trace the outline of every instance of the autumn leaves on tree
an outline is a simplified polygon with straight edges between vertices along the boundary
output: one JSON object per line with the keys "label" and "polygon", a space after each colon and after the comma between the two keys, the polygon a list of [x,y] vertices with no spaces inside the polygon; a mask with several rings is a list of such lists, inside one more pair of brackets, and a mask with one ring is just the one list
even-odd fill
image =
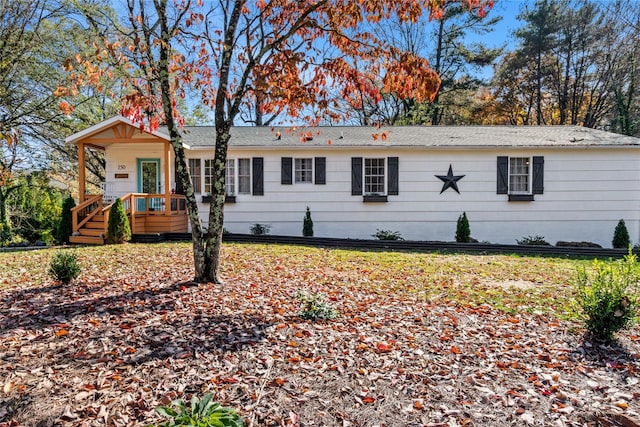
{"label": "autumn leaves on tree", "polygon": [[[122,113],[152,130],[163,124],[170,136],[176,159],[176,172],[185,190],[193,239],[195,280],[199,282],[219,282],[218,271],[225,192],[224,172],[231,127],[240,112],[257,104],[261,114],[280,112],[313,125],[326,117],[337,118],[334,87],[344,96],[356,91],[378,100],[382,91],[404,98],[411,97],[419,102],[434,98],[441,81],[425,59],[387,43],[366,30],[366,23],[377,22],[394,16],[403,21],[413,21],[425,12],[437,20],[442,14],[442,2],[438,0],[401,2],[364,0],[329,1],[243,1],[211,3],[185,0],[146,2],[127,0],[127,20],[119,23],[87,14],[86,21],[105,37],[93,41],[96,51],[90,55],[78,55],[66,64],[71,78],[69,87],[59,89],[59,95],[76,91],[83,85],[98,86],[102,77],[116,69],[126,71],[125,95],[122,99]],[[190,90],[199,93],[202,103],[213,109],[215,124],[214,182],[207,229],[202,226],[181,143],[180,127],[184,120],[177,111],[178,99],[186,97]],[[483,16],[492,5],[490,0],[460,0],[472,13]],[[63,100],[61,106],[70,113],[72,105]]]}

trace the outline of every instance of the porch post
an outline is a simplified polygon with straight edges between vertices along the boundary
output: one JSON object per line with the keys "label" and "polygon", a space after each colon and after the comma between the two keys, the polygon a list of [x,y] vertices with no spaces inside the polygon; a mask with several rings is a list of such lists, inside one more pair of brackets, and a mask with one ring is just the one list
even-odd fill
{"label": "porch post", "polygon": [[170,179],[169,154],[170,146],[168,141],[164,141],[164,177],[165,199],[165,215],[171,215],[171,196]]}
{"label": "porch post", "polygon": [[79,191],[79,204],[84,202],[85,198],[86,184],[85,179],[85,147],[82,142],[78,142],[78,169]]}

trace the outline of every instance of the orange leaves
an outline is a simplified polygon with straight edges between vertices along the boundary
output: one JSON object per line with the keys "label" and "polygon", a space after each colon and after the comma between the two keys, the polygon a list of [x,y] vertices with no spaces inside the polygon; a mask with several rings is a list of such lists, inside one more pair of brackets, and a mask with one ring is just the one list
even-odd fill
{"label": "orange leaves", "polygon": [[376,348],[379,353],[388,353],[392,351],[393,350],[393,346],[383,342],[379,342],[376,344]]}
{"label": "orange leaves", "polygon": [[69,115],[74,111],[74,108],[69,102],[65,101],[60,101],[58,107],[59,105],[59,108],[63,113],[64,114],[68,116]]}

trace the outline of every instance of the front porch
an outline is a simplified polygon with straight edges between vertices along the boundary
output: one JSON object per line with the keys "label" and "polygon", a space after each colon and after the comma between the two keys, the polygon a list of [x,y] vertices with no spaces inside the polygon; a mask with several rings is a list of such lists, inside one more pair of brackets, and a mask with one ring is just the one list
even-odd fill
{"label": "front porch", "polygon": [[[188,219],[186,209],[185,196],[172,194],[169,198],[169,209],[166,209],[166,195],[156,194],[130,193],[121,198],[130,223],[132,234],[183,233],[188,232]],[[69,243],[103,245],[106,241],[108,222],[112,204],[105,204],[102,195],[91,195],[85,201],[72,209],[73,232]]]}
{"label": "front porch", "polygon": [[[184,195],[176,194],[175,176],[171,175],[174,162],[169,136],[159,131],[152,132],[142,129],[124,117],[117,116],[82,131],[67,138],[67,142],[78,146],[79,204],[72,210],[73,226],[70,242],[84,244],[104,244],[106,240],[108,221],[112,205],[116,198],[121,199],[130,222],[132,234],[137,235],[165,233],[186,233],[188,229],[188,218]],[[100,186],[101,194],[90,194],[86,176],[86,150],[99,151],[104,152],[105,173]]]}

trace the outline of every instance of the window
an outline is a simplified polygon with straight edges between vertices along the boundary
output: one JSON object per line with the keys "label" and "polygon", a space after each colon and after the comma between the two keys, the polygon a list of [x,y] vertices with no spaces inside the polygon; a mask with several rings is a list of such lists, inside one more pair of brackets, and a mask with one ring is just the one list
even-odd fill
{"label": "window", "polygon": [[363,202],[386,202],[389,195],[399,195],[399,157],[377,158],[372,158],[352,157],[351,160],[351,195],[364,195]]}
{"label": "window", "polygon": [[364,195],[385,195],[385,158],[364,158]]}
{"label": "window", "polygon": [[497,194],[507,194],[509,197],[509,201],[534,201],[534,195],[544,194],[544,156],[522,157],[515,157],[499,156],[497,159]]}
{"label": "window", "polygon": [[246,158],[244,159],[238,159],[238,194],[251,194],[251,159]]}
{"label": "window", "polygon": [[530,194],[530,158],[526,157],[511,157],[509,160],[509,194]]}
{"label": "window", "polygon": [[226,196],[236,196],[236,182],[235,175],[236,171],[235,164],[235,159],[227,159],[226,164],[225,172],[225,176]]}
{"label": "window", "polygon": [[295,170],[294,168],[295,176],[295,183],[313,183],[313,160],[310,158],[298,159],[297,157],[295,160]]}
{"label": "window", "polygon": [[304,158],[281,157],[281,185],[291,185],[295,183],[306,183],[320,185],[326,185],[326,157]]}
{"label": "window", "polygon": [[201,170],[201,159],[189,159],[188,163],[190,176],[192,184],[194,188],[194,193],[201,193],[202,189]]}

